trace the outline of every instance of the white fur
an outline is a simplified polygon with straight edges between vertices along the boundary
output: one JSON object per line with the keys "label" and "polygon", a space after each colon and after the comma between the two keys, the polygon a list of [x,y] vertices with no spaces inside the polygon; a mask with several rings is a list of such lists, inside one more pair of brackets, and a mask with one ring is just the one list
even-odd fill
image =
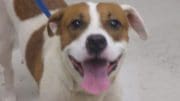
{"label": "white fur", "polygon": [[[51,38],[48,37],[47,33],[44,34],[46,34],[45,37],[44,52],[43,51],[44,57],[44,70],[42,79],[40,83],[40,97],[41,101],[58,101],[58,98],[63,98],[64,97],[60,95],[64,95],[65,91],[68,90],[65,88],[70,88],[69,87],[65,87],[66,85],[68,86],[68,84],[72,84],[71,82],[67,82],[67,84],[65,80],[68,79],[67,76],[63,75],[65,74],[63,68],[65,66],[61,65],[63,64],[61,58],[62,55],[60,54],[61,52],[60,47],[60,43],[59,36],[55,36]],[[64,99],[60,99],[62,100]]]}
{"label": "white fur", "polygon": [[[45,36],[44,53],[43,51],[44,60],[44,71],[42,79],[40,85],[40,97],[41,101],[71,101],[105,101],[105,99],[104,98],[111,95],[105,93],[98,96],[94,96],[86,94],[83,94],[83,90],[79,87],[81,80],[82,82],[82,78],[79,74],[74,68],[70,62],[67,55],[70,54],[76,58],[77,60],[82,61],[82,59],[85,59],[88,54],[86,51],[85,46],[85,42],[88,36],[88,35],[97,33],[101,34],[107,38],[109,47],[107,48],[113,48],[109,46],[111,45],[115,47],[112,47],[120,51],[117,53],[114,52],[116,51],[106,50],[110,52],[109,55],[113,52],[117,55],[121,54],[124,50],[125,46],[125,44],[121,43],[115,43],[113,40],[108,34],[101,26],[100,20],[99,18],[99,14],[96,9],[96,3],[88,3],[90,9],[89,11],[91,19],[92,19],[89,26],[85,32],[84,32],[80,38],[74,41],[69,45],[66,47],[65,51],[60,50],[61,48],[60,40],[60,36],[58,36],[48,37],[47,32],[46,30],[44,36]],[[114,94],[116,92],[112,92],[116,97],[116,100],[120,101],[121,96],[117,96],[118,93],[119,95],[120,89],[117,94]],[[111,89],[114,89],[113,85],[112,88],[109,90],[111,93]],[[118,57],[113,57],[114,60]]]}
{"label": "white fur", "polygon": [[[31,18],[26,20],[22,21],[17,17],[13,7],[13,0],[4,0],[4,2],[6,6],[8,13],[13,23],[17,33],[18,33],[18,40],[21,51],[23,56],[21,57],[24,57],[25,53],[25,51],[26,45],[32,33],[39,28],[44,24],[46,23],[48,19],[42,14]],[[23,60],[25,59],[23,58],[22,58]]]}
{"label": "white fur", "polygon": [[[96,7],[98,3],[92,3],[88,2],[90,18],[90,23],[88,27],[81,36],[66,47],[65,46],[65,50],[61,50],[61,43],[60,36],[56,35],[52,37],[48,37],[47,29],[45,29],[44,34],[43,57],[43,61],[44,69],[42,77],[40,84],[40,101],[110,101],[112,100],[121,101],[121,95],[120,91],[121,91],[118,73],[122,63],[121,61],[117,70],[111,74],[110,79],[114,79],[115,75],[117,80],[110,88],[108,91],[98,96],[94,96],[86,94],[82,90],[79,86],[82,78],[79,74],[74,68],[69,60],[67,55],[71,55],[80,62],[89,57],[88,53],[85,46],[86,40],[89,35],[94,34],[101,34],[106,38],[108,46],[102,54],[102,57],[106,58],[110,61],[114,61],[120,54],[124,54],[126,47],[127,43],[126,41],[120,42],[114,41],[108,33],[104,30],[100,21],[100,16],[98,12]],[[47,18],[42,14],[29,19],[24,21],[20,21],[16,15],[13,8],[13,0],[4,0],[5,5],[8,9],[7,10],[13,22],[19,37],[18,39],[22,54],[22,59],[24,59],[25,50],[27,42],[33,32],[47,22]],[[0,42],[6,43],[6,41],[0,40]],[[13,69],[6,68],[6,69],[11,71]],[[9,76],[13,73],[8,73]],[[1,50],[5,51],[0,48],[0,54]],[[125,8],[129,8],[126,5]],[[123,55],[122,60],[124,56]],[[5,50],[6,51],[9,49]]]}
{"label": "white fur", "polygon": [[[69,45],[66,47],[65,51],[76,59],[77,61],[82,62],[89,57],[91,57],[88,53],[86,47],[86,40],[89,35],[94,34],[100,34],[104,36],[106,38],[108,45],[107,47],[101,55],[104,58],[108,59],[109,61],[113,61],[117,59],[118,57],[119,56],[124,54],[126,49],[127,44],[128,43],[124,41],[120,42],[114,41],[108,33],[104,30],[100,21],[100,16],[96,8],[97,4],[95,3],[88,2],[89,8],[90,20],[91,18],[90,23],[88,27],[84,32],[78,39],[74,41]],[[78,72],[74,70],[74,68],[75,67],[71,66],[73,69],[72,68],[71,72],[73,75],[73,77],[76,77],[77,82],[80,82],[82,78],[81,77]],[[113,72],[110,79],[117,73],[120,68],[119,67],[115,74]]]}
{"label": "white fur", "polygon": [[[36,16],[30,19],[23,21],[21,21],[16,15],[13,6],[13,0],[3,0],[5,1],[0,1],[1,7],[4,7],[4,9],[0,9],[1,10],[0,13],[4,15],[6,17],[3,17],[1,16],[0,22],[3,21],[5,22],[0,24],[2,24],[2,26],[0,30],[0,34],[3,34],[0,39],[0,54],[4,54],[0,57],[1,58],[4,60],[3,62],[0,58],[0,64],[1,62],[5,63],[6,65],[2,67],[5,67],[5,71],[4,71],[7,88],[7,93],[5,94],[6,96],[1,100],[4,101],[14,101],[16,100],[15,95],[13,92],[14,77],[13,72],[11,65],[11,58],[13,47],[14,42],[16,42],[16,40],[12,39],[17,37],[17,38],[22,55],[22,59],[24,62],[25,56],[25,50],[27,42],[29,39],[32,33],[36,30],[41,26],[47,22],[47,18],[42,14],[38,16]],[[14,25],[14,27],[11,23],[11,20]],[[15,29],[15,30],[12,29],[16,28]],[[5,48],[6,46],[7,48],[7,49]],[[6,63],[4,62],[4,61],[6,61]],[[4,33],[3,31],[4,29]],[[7,60],[6,58],[7,56]],[[18,36],[15,36],[16,35]],[[13,37],[14,36],[16,37]],[[6,56],[3,56],[4,55]]]}
{"label": "white fur", "polygon": [[90,8],[89,12],[91,21],[88,27],[79,39],[75,40],[75,42],[71,43],[66,49],[69,53],[71,55],[80,62],[84,61],[86,58],[90,57],[87,52],[85,43],[88,36],[92,34],[99,34],[104,36],[107,41],[108,46],[107,47],[105,51],[103,52],[102,57],[104,57],[111,61],[113,61],[118,58],[119,55],[123,53],[125,48],[126,48],[126,42],[115,42],[107,32],[102,27],[102,25],[100,21],[100,17],[96,7],[97,4],[95,3],[91,3],[89,2],[88,4]]}
{"label": "white fur", "polygon": [[[43,55],[44,53],[44,70],[42,79],[40,83],[40,101],[93,101],[101,101],[102,97],[101,96],[99,97],[91,96],[84,94],[78,94],[79,89],[77,89],[78,85],[74,83],[74,79],[68,70],[69,65],[71,65],[72,64],[67,64],[63,57],[65,57],[60,47],[61,47],[59,37],[61,36],[58,36],[48,37],[47,33],[47,29],[44,34],[45,38],[44,50]],[[75,70],[74,72],[76,72]]]}

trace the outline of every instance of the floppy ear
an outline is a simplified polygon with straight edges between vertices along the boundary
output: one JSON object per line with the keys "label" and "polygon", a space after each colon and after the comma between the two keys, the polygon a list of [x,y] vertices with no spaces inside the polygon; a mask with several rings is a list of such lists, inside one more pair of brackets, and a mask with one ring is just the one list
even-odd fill
{"label": "floppy ear", "polygon": [[141,39],[146,40],[147,38],[147,33],[145,28],[143,19],[142,18],[138,12],[137,13],[136,9],[129,5],[121,5],[122,8],[125,12],[130,25],[131,25],[131,26],[137,33]]}
{"label": "floppy ear", "polygon": [[56,34],[59,26],[60,24],[61,19],[62,17],[62,13],[63,15],[62,11],[59,11],[57,12],[50,17],[48,23],[47,28],[49,37],[50,36],[52,36]]}

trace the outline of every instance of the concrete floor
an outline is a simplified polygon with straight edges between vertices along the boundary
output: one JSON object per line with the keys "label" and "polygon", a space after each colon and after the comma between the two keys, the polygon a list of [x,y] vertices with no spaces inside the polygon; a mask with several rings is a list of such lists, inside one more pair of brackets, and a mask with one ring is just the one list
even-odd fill
{"label": "concrete floor", "polygon": [[[124,96],[125,101],[180,101],[180,19],[179,21],[180,15],[180,0],[118,0],[122,3],[133,5],[138,10],[145,20],[145,24],[149,32],[149,39],[146,41],[141,41],[133,31],[131,31],[129,47],[127,57],[121,72],[124,90],[125,91]],[[13,63],[15,64],[14,70],[15,68],[16,82],[16,93],[17,91],[19,101],[32,101],[36,97],[37,93],[36,94],[37,89],[36,88],[35,83],[25,67],[20,63],[20,53],[17,49],[14,52],[14,59]],[[4,87],[2,73],[0,67],[0,93],[1,95]],[[66,0],[69,2],[77,0]],[[111,1],[107,0],[105,1]],[[115,0],[113,1],[119,1]]]}

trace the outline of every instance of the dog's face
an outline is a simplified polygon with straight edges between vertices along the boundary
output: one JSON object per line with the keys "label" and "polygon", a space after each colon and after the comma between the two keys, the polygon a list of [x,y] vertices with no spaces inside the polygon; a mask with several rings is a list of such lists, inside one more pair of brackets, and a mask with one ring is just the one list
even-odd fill
{"label": "dog's face", "polygon": [[51,37],[54,33],[60,36],[61,47],[64,54],[66,58],[66,64],[68,63],[67,69],[73,77],[74,79],[81,88],[88,93],[97,95],[109,88],[109,86],[113,81],[119,71],[121,62],[125,52],[128,41],[128,29],[130,24],[140,36],[142,38],[146,38],[146,33],[143,25],[142,20],[135,10],[132,7],[125,5],[121,7],[120,5],[109,3],[101,3],[97,4],[93,3],[82,3],[74,5],[68,7],[52,16],[49,21],[48,27],[49,31],[48,32]]}

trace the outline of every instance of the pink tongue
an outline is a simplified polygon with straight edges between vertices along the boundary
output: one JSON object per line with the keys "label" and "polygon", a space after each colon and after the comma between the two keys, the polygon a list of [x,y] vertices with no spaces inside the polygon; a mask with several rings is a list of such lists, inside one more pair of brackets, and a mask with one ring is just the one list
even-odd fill
{"label": "pink tongue", "polygon": [[84,71],[84,76],[82,84],[81,82],[81,87],[86,91],[91,94],[96,95],[98,95],[104,91],[108,88],[110,83],[108,79],[108,72],[107,74],[108,65],[109,64],[105,63],[99,65],[95,64],[84,63],[82,64]]}

